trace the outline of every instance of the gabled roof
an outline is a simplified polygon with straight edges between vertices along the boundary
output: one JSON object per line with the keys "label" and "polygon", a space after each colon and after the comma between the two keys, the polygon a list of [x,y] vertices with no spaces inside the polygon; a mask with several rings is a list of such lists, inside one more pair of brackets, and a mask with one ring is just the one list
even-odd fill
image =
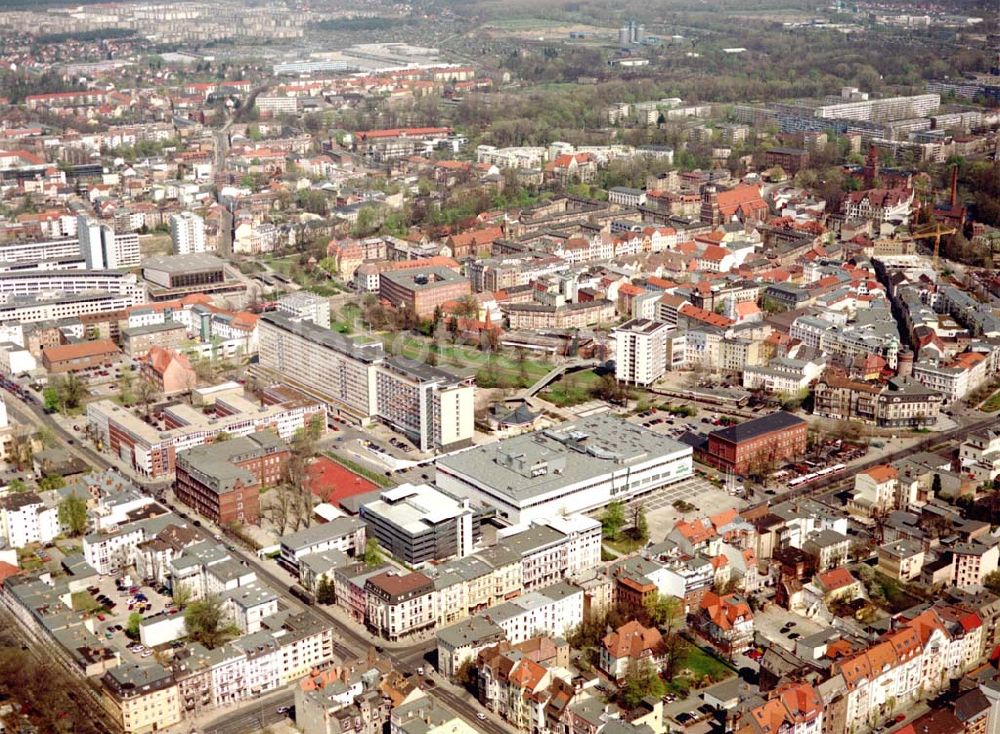
{"label": "gabled roof", "polygon": [[602,640],[602,645],[612,657],[639,659],[646,652],[658,653],[663,645],[662,637],[658,629],[645,627],[637,621],[633,620],[606,635]]}

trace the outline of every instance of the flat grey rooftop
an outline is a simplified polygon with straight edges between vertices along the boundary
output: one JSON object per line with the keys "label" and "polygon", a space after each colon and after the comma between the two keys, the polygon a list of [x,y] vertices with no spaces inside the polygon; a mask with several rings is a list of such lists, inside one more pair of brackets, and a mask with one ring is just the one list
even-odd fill
{"label": "flat grey rooftop", "polygon": [[520,503],[586,480],[595,480],[634,464],[692,453],[690,447],[612,415],[598,414],[543,430],[509,438],[498,443],[449,454],[438,459],[435,464],[439,469],[465,477],[482,486],[509,497],[513,504]]}

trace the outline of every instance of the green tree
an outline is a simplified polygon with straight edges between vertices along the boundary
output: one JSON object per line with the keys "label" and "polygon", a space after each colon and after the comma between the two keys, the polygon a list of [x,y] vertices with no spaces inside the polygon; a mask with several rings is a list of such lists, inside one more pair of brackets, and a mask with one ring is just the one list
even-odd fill
{"label": "green tree", "polygon": [[363,558],[365,564],[370,567],[375,567],[383,563],[384,559],[378,542],[374,537],[369,537],[366,541]]}
{"label": "green tree", "polygon": [[1000,594],[1000,570],[995,570],[983,576],[982,583],[986,588],[995,593]]}
{"label": "green tree", "polygon": [[65,480],[63,476],[58,474],[50,474],[43,477],[39,482],[39,488],[44,491],[56,489],[59,489],[65,486]]}
{"label": "green tree", "polygon": [[44,409],[49,412],[54,412],[61,409],[61,403],[59,393],[55,386],[50,386],[43,389],[42,393]]}
{"label": "green tree", "polygon": [[148,419],[151,413],[150,406],[155,403],[159,395],[159,389],[151,380],[143,378],[138,381],[135,388],[135,393],[136,401],[143,406],[146,418]]}
{"label": "green tree", "polygon": [[125,633],[129,638],[134,640],[139,638],[140,634],[140,628],[143,618],[141,614],[136,612],[134,612],[129,615],[125,631]]}
{"label": "green tree", "polygon": [[648,660],[630,662],[627,669],[623,683],[619,690],[619,699],[624,706],[630,709],[635,707],[644,699],[648,697],[659,699],[666,693],[666,684],[660,677],[658,673]]}
{"label": "green tree", "polygon": [[61,524],[66,527],[70,535],[75,537],[83,534],[87,526],[87,504],[85,500],[74,492],[59,503],[58,510],[58,518]]}
{"label": "green tree", "polygon": [[636,539],[641,541],[645,541],[649,539],[649,525],[643,505],[638,504],[634,511],[633,528],[633,532]]}
{"label": "green tree", "polygon": [[178,584],[173,587],[172,592],[172,603],[180,609],[183,609],[187,606],[191,599],[191,590],[186,584]]}
{"label": "green tree", "polygon": [[239,630],[224,618],[220,599],[214,595],[207,598],[191,602],[184,611],[185,624],[189,639],[199,642],[209,649],[214,649],[224,644],[229,640],[239,635]]}
{"label": "green tree", "polygon": [[625,506],[623,502],[615,500],[607,505],[601,520],[603,528],[603,535],[610,540],[616,540],[621,530],[625,524]]}
{"label": "green tree", "polygon": [[333,604],[335,601],[335,586],[324,575],[321,579],[317,586],[316,593],[316,601],[321,604]]}
{"label": "green tree", "polygon": [[70,372],[64,377],[56,381],[54,386],[58,396],[60,408],[63,412],[78,408],[87,394],[87,389],[83,382],[76,373]]}
{"label": "green tree", "polygon": [[464,687],[469,690],[474,690],[478,684],[478,672],[472,658],[466,658],[461,664],[455,672],[455,681]]}
{"label": "green tree", "polygon": [[119,385],[118,398],[122,405],[129,406],[135,402],[134,387],[135,383],[133,370],[127,368],[122,370],[119,380]]}
{"label": "green tree", "polygon": [[657,592],[647,596],[644,603],[645,609],[653,623],[667,630],[668,635],[673,633],[684,615],[682,602],[678,597]]}
{"label": "green tree", "polygon": [[231,440],[233,436],[230,432],[226,431],[221,431],[217,434],[216,434],[213,440],[213,443],[219,443]]}
{"label": "green tree", "polygon": [[26,491],[28,487],[24,480],[20,478],[14,478],[8,483],[7,487],[10,492],[14,493]]}

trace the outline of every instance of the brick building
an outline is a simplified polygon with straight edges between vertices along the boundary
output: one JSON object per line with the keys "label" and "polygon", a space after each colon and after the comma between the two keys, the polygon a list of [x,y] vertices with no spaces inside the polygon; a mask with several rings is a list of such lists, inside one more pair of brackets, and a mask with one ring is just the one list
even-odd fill
{"label": "brick building", "polygon": [[734,426],[710,432],[705,448],[698,451],[698,458],[705,463],[720,469],[743,474],[767,464],[777,464],[805,452],[807,440],[807,422],[787,412],[780,411],[775,413]]}
{"label": "brick building", "polygon": [[42,364],[49,373],[63,373],[81,370],[95,367],[107,362],[116,361],[121,357],[121,352],[115,343],[109,339],[54,346],[47,346],[42,349]]}
{"label": "brick building", "polygon": [[380,297],[397,308],[410,308],[421,318],[429,318],[433,316],[435,308],[448,302],[459,300],[471,293],[471,284],[468,279],[447,268],[439,267],[433,268],[385,272],[380,275]]}
{"label": "brick building", "polygon": [[800,170],[808,165],[809,161],[809,152],[803,148],[780,147],[775,147],[765,151],[765,165],[768,167],[780,166],[788,175],[793,176]]}
{"label": "brick building", "polygon": [[255,524],[259,522],[260,510],[259,493],[262,487],[277,484],[285,478],[290,452],[289,447],[275,434],[269,431],[261,431],[244,437],[208,444],[179,453],[177,457],[175,493],[178,499],[218,525],[235,522]]}

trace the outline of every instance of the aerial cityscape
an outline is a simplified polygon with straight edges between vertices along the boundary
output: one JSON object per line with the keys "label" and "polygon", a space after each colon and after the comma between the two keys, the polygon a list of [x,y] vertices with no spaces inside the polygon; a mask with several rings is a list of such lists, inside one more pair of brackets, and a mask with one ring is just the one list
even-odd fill
{"label": "aerial cityscape", "polygon": [[339,0],[0,0],[0,733],[84,734],[1000,734],[1000,280],[992,259],[1000,250],[1000,6],[991,0],[636,1]]}

